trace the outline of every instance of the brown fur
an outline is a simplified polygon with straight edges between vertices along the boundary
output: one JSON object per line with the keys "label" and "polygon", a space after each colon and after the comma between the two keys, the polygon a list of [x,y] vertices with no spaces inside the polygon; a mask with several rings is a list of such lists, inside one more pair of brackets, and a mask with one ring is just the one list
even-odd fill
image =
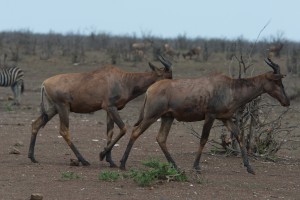
{"label": "brown fur", "polygon": [[[151,63],[148,64],[153,71],[142,73],[129,73],[121,70],[113,66],[107,66],[91,72],[63,74],[51,77],[44,81],[42,85],[42,91],[41,116],[32,123],[32,134],[28,157],[34,162],[37,162],[34,157],[34,149],[36,136],[40,128],[46,124],[54,115],[59,114],[60,122],[60,133],[66,141],[80,162],[84,165],[90,164],[83,158],[70,139],[69,126],[69,112],[82,113],[90,113],[102,109],[107,112],[107,137],[108,139],[107,146],[100,156],[101,161],[106,155],[106,159],[111,166],[115,166],[110,153],[113,146],[126,132],[126,127],[119,115],[118,110],[122,109],[129,101],[144,93],[150,85],[159,80],[168,78],[172,78],[171,64],[161,57],[160,60],[166,68],[160,69]],[[114,122],[120,128],[120,132],[112,142]],[[44,106],[44,94],[48,104],[47,111]]]}
{"label": "brown fur", "polygon": [[[283,76],[280,74],[274,74],[274,72],[269,72],[255,77],[244,79],[233,79],[221,74],[191,79],[165,80],[160,81],[154,84],[147,90],[143,108],[139,119],[135,126],[126,150],[121,161],[120,169],[125,169],[125,164],[131,149],[137,138],[152,124],[161,117],[161,126],[157,137],[157,141],[166,157],[168,161],[176,167],[175,162],[168,151],[166,145],[166,141],[174,118],[179,121],[189,122],[205,120],[201,137],[200,144],[194,164],[195,170],[200,170],[200,159],[204,146],[208,139],[209,133],[215,119],[221,120],[228,129],[232,132],[239,142],[244,163],[249,173],[254,173],[248,161],[247,153],[240,137],[238,127],[232,122],[232,117],[239,107],[244,105],[263,93],[267,93],[276,99],[284,106],[290,106],[289,100],[285,93],[281,80]],[[274,64],[269,60],[268,65]],[[272,66],[275,68],[280,66]]]}

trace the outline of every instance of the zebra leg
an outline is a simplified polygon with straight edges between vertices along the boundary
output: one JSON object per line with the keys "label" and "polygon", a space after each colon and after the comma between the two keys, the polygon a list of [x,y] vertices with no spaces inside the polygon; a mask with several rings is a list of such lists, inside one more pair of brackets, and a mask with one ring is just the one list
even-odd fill
{"label": "zebra leg", "polygon": [[13,105],[20,105],[21,88],[21,84],[18,82],[15,83],[15,84],[11,86],[12,92],[13,90],[14,97],[14,101]]}

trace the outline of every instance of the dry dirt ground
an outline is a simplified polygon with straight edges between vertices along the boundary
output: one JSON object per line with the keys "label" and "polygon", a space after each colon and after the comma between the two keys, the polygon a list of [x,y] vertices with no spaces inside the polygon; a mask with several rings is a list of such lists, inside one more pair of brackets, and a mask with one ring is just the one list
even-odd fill
{"label": "dry dirt ground", "polygon": [[[168,141],[168,146],[170,151],[180,168],[186,171],[189,178],[188,182],[162,182],[155,184],[151,187],[140,187],[131,179],[120,179],[115,182],[106,182],[98,179],[100,172],[104,170],[118,171],[118,168],[111,169],[105,161],[100,162],[98,156],[100,151],[105,147],[106,141],[105,111],[99,111],[92,114],[70,114],[70,124],[72,140],[85,158],[92,164],[88,167],[78,167],[70,166],[70,159],[75,157],[67,145],[59,135],[59,124],[57,116],[40,131],[37,138],[35,154],[39,164],[32,163],[27,157],[31,132],[31,123],[39,114],[40,95],[39,90],[40,85],[44,79],[58,73],[92,70],[99,64],[80,65],[76,66],[69,65],[65,66],[58,62],[50,60],[39,63],[26,59],[21,65],[25,72],[26,91],[23,96],[21,107],[10,107],[11,102],[6,99],[12,94],[9,88],[0,88],[0,160],[0,199],[6,200],[15,199],[28,199],[32,193],[41,193],[45,199],[70,199],[74,200],[93,199],[156,199],[160,200],[189,199],[300,199],[300,172],[299,129],[295,129],[290,139],[278,153],[280,159],[276,162],[258,160],[251,158],[250,161],[257,174],[253,175],[248,174],[242,164],[241,157],[217,155],[211,153],[212,146],[207,144],[202,160],[202,174],[198,175],[192,172],[192,165],[198,145],[198,139],[192,135],[186,125],[176,121],[172,127]],[[141,161],[154,157],[164,162],[166,161],[155,139],[159,125],[159,121],[150,127],[136,142],[127,162],[127,169],[142,167]],[[143,96],[129,103],[120,113],[122,117],[129,127],[126,136],[119,141],[118,145],[113,150],[113,158],[118,164],[124,151],[141,106]],[[189,76],[208,73],[208,70],[195,67],[187,69],[176,64],[174,68],[174,77]],[[76,173],[81,178],[72,180],[61,180],[62,174],[69,171]],[[286,116],[286,122],[298,124],[299,114],[295,111]],[[146,71],[146,62],[141,64],[141,68],[126,66],[126,70],[135,71]],[[219,138],[218,129],[213,129],[210,138]],[[200,132],[202,126],[200,122],[193,124],[194,128]],[[294,101],[291,106],[297,111],[300,104]],[[19,150],[21,154],[9,154],[13,148]]]}

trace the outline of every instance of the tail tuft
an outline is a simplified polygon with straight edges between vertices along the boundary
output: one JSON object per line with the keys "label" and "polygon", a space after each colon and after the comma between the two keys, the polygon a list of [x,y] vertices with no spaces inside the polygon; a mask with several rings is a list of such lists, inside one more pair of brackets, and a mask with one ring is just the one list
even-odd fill
{"label": "tail tuft", "polygon": [[143,106],[141,109],[138,121],[134,124],[134,126],[138,126],[142,121],[144,118],[144,110],[147,98],[147,94],[146,93],[144,101]]}

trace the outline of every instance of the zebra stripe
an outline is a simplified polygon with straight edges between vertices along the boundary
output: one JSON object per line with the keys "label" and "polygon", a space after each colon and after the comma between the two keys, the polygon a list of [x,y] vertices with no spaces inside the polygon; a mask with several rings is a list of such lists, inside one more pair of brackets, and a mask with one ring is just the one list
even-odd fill
{"label": "zebra stripe", "polygon": [[13,86],[20,81],[23,81],[24,73],[21,69],[15,66],[9,66],[11,67],[0,68],[0,86],[6,87],[11,86]]}

